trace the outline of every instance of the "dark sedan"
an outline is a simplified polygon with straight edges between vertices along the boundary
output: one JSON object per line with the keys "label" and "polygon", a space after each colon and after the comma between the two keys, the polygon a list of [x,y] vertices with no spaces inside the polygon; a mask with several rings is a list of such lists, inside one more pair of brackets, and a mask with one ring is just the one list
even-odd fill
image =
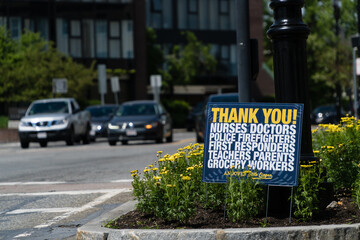
{"label": "dark sedan", "polygon": [[223,94],[213,94],[208,97],[204,102],[202,110],[196,115],[195,120],[195,126],[196,138],[197,142],[204,142],[206,125],[206,108],[208,103],[211,102],[235,102],[235,103],[239,101],[238,93],[225,93]]}
{"label": "dark sedan", "polygon": [[109,145],[116,145],[117,141],[121,141],[123,144],[127,144],[129,140],[154,140],[158,143],[162,143],[164,138],[165,138],[167,142],[172,142],[173,140],[172,121],[170,116],[162,105],[154,101],[146,100],[134,101],[125,102],[121,105],[116,113],[109,123],[108,126],[108,139]]}
{"label": "dark sedan", "polygon": [[[328,123],[334,124],[338,124],[339,122],[337,115],[336,106],[334,105],[323,105],[316,108],[312,111],[310,115],[311,123],[314,124],[330,124]],[[340,117],[344,117],[346,115],[343,109],[341,107],[340,113]]]}
{"label": "dark sedan", "polygon": [[109,104],[107,105],[96,105],[87,107],[85,110],[89,111],[91,115],[91,128],[90,135],[92,142],[93,140],[94,142],[97,137],[107,137],[107,126],[109,122],[114,115],[116,111],[119,107],[119,105],[113,104]]}

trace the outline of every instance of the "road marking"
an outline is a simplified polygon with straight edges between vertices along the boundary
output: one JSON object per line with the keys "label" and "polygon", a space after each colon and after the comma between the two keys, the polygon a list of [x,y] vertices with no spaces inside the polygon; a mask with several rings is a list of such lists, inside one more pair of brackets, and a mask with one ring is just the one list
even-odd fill
{"label": "road marking", "polygon": [[6,215],[26,214],[24,213],[54,213],[69,212],[74,210],[74,208],[42,208],[40,209],[20,209],[8,212],[7,211]]}
{"label": "road marking", "polygon": [[28,193],[12,193],[0,194],[0,197],[13,196],[42,196],[61,195],[80,195],[84,194],[101,193],[107,193],[115,191],[121,193],[126,192],[130,192],[133,190],[129,189],[99,189],[97,190],[92,190],[72,191],[66,191],[52,192],[48,192]]}
{"label": "road marking", "polygon": [[19,234],[14,237],[15,238],[17,238],[28,237],[32,235],[32,233],[35,233],[33,232],[24,232],[26,233]]}
{"label": "road marking", "polygon": [[34,228],[43,228],[48,227],[56,223],[57,222],[62,220],[74,214],[85,211],[92,208],[97,205],[98,205],[115,196],[121,193],[126,192],[131,190],[127,189],[120,189],[118,190],[110,190],[105,194],[93,200],[93,201],[86,204],[79,208],[75,208],[72,210],[68,212],[66,212],[62,215],[56,217],[52,219],[47,221],[43,224],[35,226]]}
{"label": "road marking", "polygon": [[63,184],[67,182],[0,182],[0,186],[6,186],[23,185],[48,185],[59,184]]}

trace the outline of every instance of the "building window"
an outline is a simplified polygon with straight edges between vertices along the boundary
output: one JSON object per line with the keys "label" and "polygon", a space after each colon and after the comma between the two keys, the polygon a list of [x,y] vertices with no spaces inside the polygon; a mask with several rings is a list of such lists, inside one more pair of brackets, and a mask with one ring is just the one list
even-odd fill
{"label": "building window", "polygon": [[68,43],[69,39],[68,32],[68,21],[64,19],[56,19],[56,43],[58,51],[59,51],[67,55],[69,52],[69,48]]}
{"label": "building window", "polygon": [[94,25],[94,21],[90,19],[86,19],[82,21],[82,41],[83,53],[83,57],[88,58],[94,58],[95,56],[95,42]]}
{"label": "building window", "polygon": [[230,4],[229,0],[220,0],[219,2],[219,6],[220,24],[220,30],[229,30],[230,28]]}
{"label": "building window", "polygon": [[162,4],[162,0],[150,0],[150,9],[151,13],[150,18],[150,25],[154,28],[162,28],[162,21],[163,23],[162,16],[163,15],[162,12],[163,11]]}
{"label": "building window", "polygon": [[10,17],[9,20],[9,26],[10,34],[11,38],[15,39],[19,39],[21,35],[21,18],[19,17]]}
{"label": "building window", "polygon": [[134,58],[133,39],[133,22],[130,20],[124,20],[121,22],[122,28],[121,26],[122,34],[122,58],[127,59],[132,59]]}
{"label": "building window", "polygon": [[225,73],[229,74],[231,69],[230,62],[230,46],[228,45],[221,45],[220,48],[220,64],[220,68],[223,74]]}
{"label": "building window", "polygon": [[73,57],[78,58],[82,57],[81,44],[81,22],[78,20],[72,20],[70,23],[70,55]]}
{"label": "building window", "polygon": [[107,21],[105,20],[97,20],[95,25],[96,43],[96,57],[99,58],[107,58],[108,56],[108,42],[107,25]]}
{"label": "building window", "polygon": [[198,29],[198,0],[187,0],[188,12],[188,28],[191,29]]}
{"label": "building window", "polygon": [[120,49],[121,43],[120,26],[120,22],[116,21],[111,21],[110,24],[110,33],[109,38],[110,36],[109,43],[110,48],[109,51],[109,57],[112,58],[120,58],[121,54]]}

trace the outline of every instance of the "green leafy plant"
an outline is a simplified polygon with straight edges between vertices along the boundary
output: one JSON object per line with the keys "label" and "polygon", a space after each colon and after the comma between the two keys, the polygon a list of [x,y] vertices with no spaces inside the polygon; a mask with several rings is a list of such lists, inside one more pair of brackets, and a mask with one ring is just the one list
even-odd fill
{"label": "green leafy plant", "polygon": [[227,207],[227,214],[230,220],[234,222],[242,221],[247,220],[251,218],[256,216],[261,208],[263,191],[258,181],[251,177],[252,170],[247,169],[239,176],[231,176],[228,178]]}
{"label": "green leafy plant", "polygon": [[343,117],[339,125],[329,124],[320,124],[318,128],[313,131],[313,144],[316,154],[322,159],[323,163],[322,163],[326,170],[326,180],[333,183],[336,190],[343,188],[351,189],[358,175],[358,168],[357,166],[360,162],[360,126],[358,121],[353,117]]}
{"label": "green leafy plant", "polygon": [[7,128],[8,126],[8,117],[4,116],[0,116],[0,128]]}
{"label": "green leafy plant", "polygon": [[311,220],[314,215],[319,209],[319,193],[321,184],[323,181],[323,171],[320,162],[315,161],[305,165],[301,165],[300,169],[299,184],[295,189],[294,198],[294,216],[298,218],[298,219],[302,221],[306,221]]}

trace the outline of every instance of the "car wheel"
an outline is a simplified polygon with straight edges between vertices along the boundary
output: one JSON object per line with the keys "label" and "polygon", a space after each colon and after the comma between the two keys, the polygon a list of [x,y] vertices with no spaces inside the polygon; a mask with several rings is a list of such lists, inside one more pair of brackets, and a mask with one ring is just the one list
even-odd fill
{"label": "car wheel", "polygon": [[110,146],[115,146],[116,145],[116,141],[110,140],[108,142]]}
{"label": "car wheel", "polygon": [[172,142],[173,142],[173,133],[171,130],[171,135],[170,136],[166,138],[166,142],[169,142],[167,143]]}
{"label": "car wheel", "polygon": [[123,140],[121,141],[122,145],[127,145],[128,143],[128,141],[127,140]]}
{"label": "car wheel", "polygon": [[91,140],[90,133],[90,126],[88,126],[86,132],[83,137],[82,140],[83,144],[89,144]]}
{"label": "car wheel", "polygon": [[66,144],[67,145],[69,146],[74,145],[75,139],[74,131],[72,128],[69,132],[69,136],[67,137]]}
{"label": "car wheel", "polygon": [[47,147],[48,142],[46,141],[42,141],[38,143],[41,145],[39,146],[43,147]]}
{"label": "car wheel", "polygon": [[29,147],[29,142],[24,140],[20,140],[20,142],[21,148],[26,149]]}
{"label": "car wheel", "polygon": [[200,137],[197,133],[196,135],[196,141],[199,143],[203,143],[204,141],[205,140],[201,138],[203,137]]}

